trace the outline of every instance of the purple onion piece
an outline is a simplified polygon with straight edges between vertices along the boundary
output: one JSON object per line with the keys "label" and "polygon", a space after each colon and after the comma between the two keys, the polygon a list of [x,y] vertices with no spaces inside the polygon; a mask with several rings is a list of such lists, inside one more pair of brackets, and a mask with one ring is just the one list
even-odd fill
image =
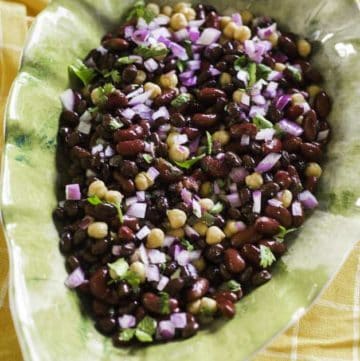
{"label": "purple onion piece", "polygon": [[175,337],[175,328],[172,322],[170,321],[160,321],[158,325],[157,334],[158,337],[163,340],[169,340]]}
{"label": "purple onion piece", "polygon": [[281,156],[281,154],[273,153],[269,153],[257,166],[255,169],[255,173],[256,172],[262,173],[267,172],[272,169],[275,164],[280,160]]}
{"label": "purple onion piece", "polygon": [[278,122],[278,126],[285,132],[294,136],[300,136],[303,132],[304,131],[302,127],[296,123],[286,119],[283,119]]}
{"label": "purple onion piece", "polygon": [[310,209],[316,208],[318,206],[318,202],[314,195],[310,192],[310,191],[306,190],[299,194],[298,198],[299,200],[305,208]]}
{"label": "purple onion piece", "polygon": [[133,327],[136,325],[136,320],[135,316],[126,314],[124,314],[124,315],[118,318],[118,320],[119,324],[122,329],[125,329]]}
{"label": "purple onion piece", "polygon": [[66,184],[65,190],[66,200],[80,200],[81,198],[80,184],[68,184],[67,186]]}
{"label": "purple onion piece", "polygon": [[61,99],[64,109],[65,109],[69,111],[73,111],[74,110],[75,102],[75,97],[74,93],[72,89],[67,89],[60,95],[60,99]]}
{"label": "purple onion piece", "polygon": [[87,282],[83,271],[80,267],[77,267],[67,278],[65,282],[65,284],[68,288],[73,289],[78,287],[83,284]]}
{"label": "purple onion piece", "polygon": [[175,313],[171,314],[170,319],[170,320],[176,328],[182,329],[186,327],[187,323],[187,317],[186,313],[182,312],[180,313]]}

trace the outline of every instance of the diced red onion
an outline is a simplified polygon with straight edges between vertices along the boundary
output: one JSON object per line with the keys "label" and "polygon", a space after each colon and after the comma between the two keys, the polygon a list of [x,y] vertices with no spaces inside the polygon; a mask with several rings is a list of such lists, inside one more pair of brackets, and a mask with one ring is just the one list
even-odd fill
{"label": "diced red onion", "polygon": [[217,30],[219,29],[211,28],[207,28],[203,30],[200,37],[197,41],[197,44],[202,45],[209,45],[216,42],[219,38],[221,35],[221,31]]}
{"label": "diced red onion", "polygon": [[261,197],[262,199],[261,191],[254,191],[252,195],[253,199],[253,212],[259,214],[261,211]]}
{"label": "diced red onion", "polygon": [[187,66],[189,70],[194,71],[199,70],[201,66],[201,61],[199,60],[192,60],[187,62]]}
{"label": "diced red onion", "polygon": [[241,98],[241,104],[242,104],[246,106],[250,106],[250,96],[248,94],[244,93]]}
{"label": "diced red onion", "polygon": [[139,30],[135,30],[131,37],[132,41],[136,43],[137,45],[141,45],[145,44],[150,34],[148,30],[146,29],[137,29]]}
{"label": "diced red onion", "polygon": [[145,19],[141,17],[139,17],[137,23],[137,28],[139,29],[148,28],[148,25]]}
{"label": "diced red onion", "polygon": [[157,290],[162,291],[164,290],[169,281],[169,278],[165,276],[162,275],[160,278],[160,280],[157,286]]}
{"label": "diced red onion", "polygon": [[276,92],[278,87],[278,83],[271,81],[267,86],[265,90],[264,95],[268,97],[269,98],[274,98],[276,96]]}
{"label": "diced red onion", "polygon": [[135,316],[127,314],[124,315],[118,318],[118,323],[119,321],[120,328],[125,329],[134,327],[136,324],[136,320]]}
{"label": "diced red onion", "polygon": [[244,49],[249,58],[257,63],[261,63],[264,57],[265,53],[271,49],[271,43],[267,41],[259,41],[255,42],[254,40],[246,40],[244,44]]}
{"label": "diced red onion", "polygon": [[279,98],[276,103],[276,108],[279,110],[284,110],[284,109],[288,104],[291,100],[291,96],[287,94],[280,97]]}
{"label": "diced red onion", "polygon": [[317,141],[323,141],[327,139],[329,135],[329,129],[325,129],[327,130],[320,131],[318,134]]}
{"label": "diced red onion", "polygon": [[227,200],[228,200],[231,206],[232,207],[236,207],[234,208],[241,206],[241,202],[239,196],[240,195],[236,192],[237,193],[231,193],[233,194],[226,195]]}
{"label": "diced red onion", "polygon": [[110,146],[107,146],[105,149],[105,153],[104,153],[106,157],[112,157],[115,153],[114,149]]}
{"label": "diced red onion", "polygon": [[266,39],[270,37],[270,36],[276,32],[277,25],[278,24],[274,23],[269,26],[265,28],[259,28],[258,31],[258,35],[260,39]]}
{"label": "diced red onion", "polygon": [[162,252],[156,249],[152,249],[148,250],[148,256],[150,263],[155,264],[159,264],[164,263],[166,262],[166,258],[165,253]]}
{"label": "diced red onion", "polygon": [[188,89],[186,87],[182,86],[179,88],[181,94],[186,93],[188,93]]}
{"label": "diced red onion", "polygon": [[148,120],[152,120],[151,119],[153,113],[153,110],[146,105],[144,104],[138,104],[132,108],[134,112],[138,114],[141,117]]}
{"label": "diced red onion", "polygon": [[159,176],[160,172],[154,167],[150,167],[147,172],[148,177],[153,181]]}
{"label": "diced red onion", "polygon": [[165,236],[164,245],[164,247],[169,247],[173,244],[176,239],[175,237],[171,236]]}
{"label": "diced red onion", "polygon": [[141,87],[139,87],[139,88],[131,92],[126,95],[127,99],[130,99],[135,97],[143,93],[144,93],[144,89]]}
{"label": "diced red onion", "polygon": [[272,81],[278,81],[282,79],[283,77],[283,73],[281,72],[275,71],[271,71],[267,78],[267,80]]}
{"label": "diced red onion", "polygon": [[250,143],[250,136],[245,134],[243,135],[242,135],[240,143],[243,146],[248,146]]}
{"label": "diced red onion", "polygon": [[165,44],[168,48],[172,42],[170,42],[172,41],[163,36],[161,36],[156,40],[159,42]]}
{"label": "diced red onion", "polygon": [[198,201],[194,199],[193,198],[192,203],[193,213],[196,217],[201,218],[202,214],[201,209],[201,207]]}
{"label": "diced red onion", "polygon": [[112,254],[115,256],[121,256],[122,250],[122,246],[118,245],[114,245],[113,247],[112,245]]}
{"label": "diced red onion", "polygon": [[253,105],[250,109],[249,113],[249,117],[252,118],[253,118],[258,115],[261,116],[265,116],[267,112],[267,110],[265,106],[263,106]]}
{"label": "diced red onion", "polygon": [[144,151],[149,154],[154,155],[155,150],[154,143],[152,142],[145,142],[144,145]]}
{"label": "diced red onion", "polygon": [[142,240],[146,237],[147,237],[150,232],[149,226],[148,228],[146,225],[144,226],[136,233],[136,237],[140,240]]}
{"label": "diced red onion", "polygon": [[267,172],[274,167],[275,164],[280,160],[281,156],[281,154],[275,153],[269,153],[269,154],[265,156],[265,158],[261,161],[260,162],[255,169],[255,172],[264,173],[262,172]]}
{"label": "diced red onion", "polygon": [[272,206],[276,207],[280,207],[282,206],[282,202],[277,199],[273,198],[273,199],[268,200],[268,204],[270,204]]}
{"label": "diced red onion", "polygon": [[174,33],[174,39],[179,42],[183,41],[184,40],[188,39],[189,35],[189,33],[187,29],[185,28],[179,30]]}
{"label": "diced red onion", "polygon": [[304,103],[299,104],[300,108],[304,109],[303,110],[303,114],[306,114],[310,109],[311,111],[311,108],[308,102],[304,102]]}
{"label": "diced red onion", "polygon": [[92,118],[92,115],[91,114],[88,110],[86,111],[82,114],[80,118],[80,122],[89,123],[90,123],[90,122]]}
{"label": "diced red onion", "polygon": [[190,238],[191,239],[195,237],[199,237],[199,233],[196,231],[195,230],[195,229],[188,225],[186,225],[184,231],[185,229],[185,232],[186,236]]}
{"label": "diced red onion", "polygon": [[129,208],[126,213],[127,216],[139,218],[145,218],[145,217],[147,206],[145,203],[133,203]]}
{"label": "diced red onion", "polygon": [[248,84],[249,78],[249,73],[247,71],[240,69],[237,73],[237,79],[238,79],[244,83],[246,85]]}
{"label": "diced red onion", "polygon": [[241,167],[236,167],[238,168],[233,168],[230,173],[229,176],[235,183],[238,183],[244,180],[247,175],[249,174],[247,170],[245,168]]}
{"label": "diced red onion", "polygon": [[79,222],[78,227],[81,229],[86,230],[90,224],[94,222],[94,218],[90,216],[86,216]]}
{"label": "diced red onion", "polygon": [[205,20],[191,20],[190,22],[189,20],[188,26],[190,27],[194,27],[199,28],[204,24]]}
{"label": "diced red onion", "polygon": [[137,200],[140,202],[145,202],[146,198],[146,196],[145,191],[137,191],[136,194]]}
{"label": "diced red onion", "polygon": [[91,124],[90,122],[80,121],[79,126],[78,124],[77,130],[81,133],[86,134],[90,134],[91,128]]}
{"label": "diced red onion", "polygon": [[168,29],[164,27],[160,27],[160,28],[152,30],[151,35],[155,40],[158,40],[160,37],[165,38],[170,38],[171,36],[171,34]]}
{"label": "diced red onion", "polygon": [[190,41],[194,43],[198,41],[200,37],[200,32],[198,28],[194,27],[190,27],[188,35],[189,35],[189,37]]}
{"label": "diced red onion", "polygon": [[168,120],[170,116],[168,111],[166,107],[165,106],[161,106],[157,111],[153,113],[152,118],[154,120],[158,119],[159,118],[166,118],[164,119]]}
{"label": "diced red onion", "polygon": [[192,87],[196,85],[197,83],[197,76],[193,76],[193,77],[186,79],[183,81],[182,82],[183,85],[187,87]]}
{"label": "diced red onion", "polygon": [[215,194],[220,194],[221,190],[217,182],[215,181],[213,184],[214,195]]}
{"label": "diced red onion", "polygon": [[158,282],[160,279],[160,275],[159,268],[155,265],[150,265],[146,266],[146,277],[149,282],[153,281]]}
{"label": "diced red onion", "polygon": [[134,31],[134,27],[132,26],[126,26],[124,30],[124,36],[126,39],[130,39],[131,38]]}
{"label": "diced red onion", "polygon": [[170,19],[167,15],[163,14],[161,14],[157,16],[153,21],[157,23],[159,25],[167,25],[169,23]]}
{"label": "diced red onion", "polygon": [[96,155],[95,154],[100,152],[103,151],[103,145],[101,144],[97,144],[96,146],[92,147],[91,152],[92,155]]}
{"label": "diced red onion", "polygon": [[66,184],[65,190],[66,200],[80,200],[81,198],[80,184],[68,184],[67,186]]}
{"label": "diced red onion", "polygon": [[176,43],[172,42],[170,45],[170,48],[175,57],[176,57],[182,60],[187,60],[188,58],[187,52],[185,48],[180,45]]}
{"label": "diced red onion", "polygon": [[247,226],[242,221],[238,221],[236,222],[235,223],[235,228],[236,228],[238,232],[243,230],[246,229]]}
{"label": "diced red onion", "polygon": [[65,284],[68,288],[73,289],[78,287],[83,284],[87,282],[85,278],[85,275],[83,271],[80,267],[77,267],[67,278],[65,282]]}
{"label": "diced red onion", "polygon": [[142,262],[146,265],[150,264],[149,263],[148,255],[147,254],[144,244],[141,244],[139,248],[139,255]]}
{"label": "diced red onion", "polygon": [[192,193],[190,191],[185,188],[184,187],[181,191],[181,197],[184,203],[188,204],[186,205],[191,205],[192,203]]}
{"label": "diced red onion", "polygon": [[300,136],[303,132],[304,131],[302,127],[296,123],[286,119],[283,119],[278,122],[278,126],[285,132],[292,135],[296,136]]}
{"label": "diced red onion", "polygon": [[169,340],[175,337],[175,328],[172,322],[170,321],[160,321],[158,325],[157,333],[157,337],[163,340]]}
{"label": "diced red onion", "polygon": [[234,13],[232,16],[232,18],[233,22],[239,26],[243,25],[242,17],[241,17],[240,13]]}
{"label": "diced red onion", "polygon": [[196,152],[198,149],[200,141],[200,136],[196,137],[189,145],[189,149],[191,154],[197,153]]}
{"label": "diced red onion", "polygon": [[303,216],[303,210],[300,202],[296,201],[295,200],[292,204],[292,215],[295,216]]}
{"label": "diced red onion", "polygon": [[69,111],[73,111],[74,110],[75,102],[75,97],[74,93],[72,89],[66,89],[60,96],[60,98],[62,102],[64,108]]}
{"label": "diced red onion", "polygon": [[265,85],[267,85],[267,83],[264,79],[260,79],[252,86],[251,91],[251,96],[254,97],[258,95],[261,95],[262,90]]}
{"label": "diced red onion", "polygon": [[256,135],[255,139],[258,140],[270,141],[272,140],[275,133],[275,129],[271,128],[267,128],[259,130],[257,134]]}
{"label": "diced red onion", "polygon": [[186,313],[182,312],[180,313],[175,313],[171,314],[170,319],[170,320],[176,328],[182,329],[186,327],[187,323],[187,317]]}
{"label": "diced red onion", "polygon": [[157,62],[153,59],[151,58],[149,59],[144,62],[144,66],[148,72],[153,72],[157,70],[159,66]]}
{"label": "diced red onion", "polygon": [[188,70],[188,71],[183,72],[179,74],[179,77],[181,81],[185,81],[187,79],[191,78],[193,75],[194,74],[192,70]]}
{"label": "diced red onion", "polygon": [[125,202],[126,206],[129,206],[133,204],[138,202],[138,201],[137,197],[133,196],[134,197],[130,197],[126,198]]}
{"label": "diced red onion", "polygon": [[189,251],[185,250],[183,250],[179,252],[175,258],[175,259],[178,263],[180,266],[184,266],[188,264],[190,262],[190,258]]}
{"label": "diced red onion", "polygon": [[318,202],[314,195],[310,192],[310,191],[306,190],[302,192],[301,192],[298,197],[299,200],[305,208],[310,209],[316,208],[318,206]]}
{"label": "diced red onion", "polygon": [[138,105],[143,103],[150,98],[151,94],[151,91],[146,91],[148,92],[145,92],[132,98],[129,102],[130,107],[131,106],[134,105]]}
{"label": "diced red onion", "polygon": [[229,187],[229,191],[232,193],[238,192],[237,191],[237,184],[235,183],[231,183]]}
{"label": "diced red onion", "polygon": [[135,110],[134,112],[131,108],[127,108],[121,111],[121,115],[125,118],[131,120],[135,115]]}
{"label": "diced red onion", "polygon": [[213,66],[211,65],[209,69],[209,71],[211,75],[212,76],[214,77],[220,75],[221,73],[220,71]]}

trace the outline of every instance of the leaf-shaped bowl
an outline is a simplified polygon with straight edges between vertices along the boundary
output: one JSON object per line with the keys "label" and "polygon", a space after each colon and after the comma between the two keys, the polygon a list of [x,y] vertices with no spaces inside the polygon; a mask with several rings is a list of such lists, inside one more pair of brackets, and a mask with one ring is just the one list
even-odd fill
{"label": "leaf-shaped bowl", "polygon": [[273,280],[245,297],[237,306],[237,316],[229,322],[217,324],[191,339],[137,349],[117,349],[94,329],[92,321],[80,311],[78,296],[64,287],[65,272],[64,261],[58,250],[58,235],[52,219],[52,211],[56,204],[55,182],[56,178],[55,151],[59,116],[61,109],[59,95],[68,85],[67,66],[96,46],[102,34],[112,28],[133,1],[127,0],[56,0],[37,18],[27,41],[21,71],[13,86],[7,109],[6,122],[7,129],[2,181],[2,211],[11,262],[10,296],[12,312],[25,360],[40,361],[50,360],[95,361],[106,360],[149,361],[163,359],[170,361],[196,360],[205,359],[209,361],[223,359],[240,361],[248,358],[280,331],[306,310],[340,266],[352,244],[360,238],[358,198],[360,194],[360,123],[358,119],[360,112],[360,57],[360,11],[358,2],[351,0],[331,0],[315,1],[307,0],[205,1],[228,13],[247,7],[257,14],[271,14],[281,25],[316,41],[315,61],[326,76],[325,86],[333,97],[334,105],[330,121],[333,128],[332,140],[328,149],[326,165],[319,192],[320,206],[290,243],[289,251],[275,267]]}

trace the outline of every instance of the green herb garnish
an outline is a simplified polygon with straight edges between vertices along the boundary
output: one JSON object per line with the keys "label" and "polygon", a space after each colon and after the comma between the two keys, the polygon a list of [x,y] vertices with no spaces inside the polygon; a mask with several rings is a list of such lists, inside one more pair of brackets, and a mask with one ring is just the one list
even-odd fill
{"label": "green herb garnish", "polygon": [[132,58],[129,57],[129,56],[126,56],[119,58],[117,61],[118,64],[123,65],[128,65],[132,64],[136,62],[136,59]]}
{"label": "green herb garnish", "polygon": [[206,211],[203,215],[202,220],[207,224],[205,225],[210,226],[214,224],[215,218],[213,215],[207,212]]}
{"label": "green herb garnish", "polygon": [[151,163],[153,159],[153,157],[148,154],[144,154],[142,155],[145,161],[149,164],[151,164]]}
{"label": "green herb garnish", "polygon": [[187,239],[183,238],[184,239],[180,239],[182,240],[180,241],[182,245],[187,249],[185,250],[192,251],[194,250],[194,247]]}
{"label": "green herb garnish", "polygon": [[121,206],[121,204],[117,203],[112,203],[116,208],[118,213],[118,217],[121,224],[124,222],[123,218],[123,214]]}
{"label": "green herb garnish", "polygon": [[135,331],[137,330],[128,328],[129,329],[125,329],[120,332],[119,339],[121,341],[127,342],[131,340],[134,337],[135,333]]}
{"label": "green herb garnish", "polygon": [[89,68],[79,59],[77,59],[75,63],[73,65],[69,66],[69,73],[77,77],[85,86],[89,84],[96,76],[97,74],[96,70]]}
{"label": "green herb garnish", "polygon": [[262,245],[260,245],[260,265],[265,268],[266,268],[272,265],[275,260],[276,262],[276,259],[269,247]]}
{"label": "green herb garnish", "polygon": [[300,82],[302,81],[302,75],[301,70],[294,66],[288,65],[287,68],[290,72],[295,81]]}
{"label": "green herb garnish", "polygon": [[143,57],[145,59],[152,58],[160,56],[165,56],[167,55],[169,50],[165,47],[157,45],[150,47],[143,45],[141,45],[136,48],[135,47],[134,53],[138,55]]}
{"label": "green herb garnish", "polygon": [[188,103],[191,99],[191,95],[187,93],[185,93],[178,95],[173,101],[172,99],[171,106],[175,107],[179,107],[186,103]]}
{"label": "green herb garnish", "polygon": [[148,23],[150,23],[156,16],[156,15],[152,10],[147,8],[144,1],[137,1],[134,6],[129,13],[126,18],[126,21],[132,20],[134,18],[142,18]]}
{"label": "green herb garnish", "polygon": [[256,63],[250,62],[247,68],[247,71],[249,75],[249,80],[248,87],[250,87],[250,88],[255,84],[257,79],[256,78],[256,72],[257,66],[256,68]]}
{"label": "green herb garnish", "polygon": [[242,55],[244,56],[241,56],[237,59],[235,60],[234,65],[234,69],[237,71],[239,71],[246,66],[247,62],[247,60],[246,56]]}
{"label": "green herb garnish", "polygon": [[273,124],[268,120],[264,117],[260,115],[257,114],[252,120],[252,121],[256,126],[259,129],[273,128]]}
{"label": "green herb garnish", "polygon": [[183,44],[187,53],[187,54],[189,57],[190,58],[194,57],[193,56],[192,46],[192,42],[189,40],[184,40]]}
{"label": "green herb garnish", "polygon": [[184,72],[184,71],[186,68],[187,62],[182,60],[178,60],[176,63],[176,65],[180,73]]}
{"label": "green herb garnish", "polygon": [[257,64],[257,70],[256,74],[258,81],[259,79],[263,79],[267,80],[268,77],[272,70],[271,68],[263,64]]}
{"label": "green herb garnish", "polygon": [[149,316],[145,316],[139,323],[137,327],[137,330],[139,330],[151,336],[155,335],[156,329],[157,324],[155,320]]}
{"label": "green herb garnish", "polygon": [[298,229],[294,228],[287,229],[284,227],[280,225],[279,228],[279,232],[276,236],[277,241],[282,243],[286,235],[293,232],[297,230]]}
{"label": "green herb garnish", "polygon": [[169,302],[170,298],[168,293],[164,292],[161,292],[159,293],[161,306],[160,307],[160,312],[163,314],[169,314],[170,312],[170,304]]}
{"label": "green herb garnish", "polygon": [[233,280],[229,280],[221,285],[220,288],[223,290],[234,292],[241,290],[241,286],[237,281]]}
{"label": "green herb garnish", "polygon": [[218,202],[210,209],[212,210],[208,211],[213,215],[216,215],[222,212],[224,207],[222,203]]}
{"label": "green herb garnish", "polygon": [[88,196],[87,200],[89,203],[95,206],[99,204],[103,203],[100,198],[96,195],[93,196],[89,197]]}
{"label": "green herb garnish", "polygon": [[113,130],[116,130],[121,128],[125,125],[124,124],[118,121],[114,118],[112,118],[109,123],[109,127]]}
{"label": "green herb garnish", "polygon": [[120,279],[124,279],[125,276],[129,268],[129,265],[124,258],[121,258],[116,261],[117,262],[111,263],[108,264],[108,265],[110,272],[110,277],[115,280]]}
{"label": "green herb garnish", "polygon": [[192,158],[183,162],[181,162],[175,161],[176,165],[180,167],[180,168],[187,169],[191,168],[191,167],[203,158],[205,157],[205,154],[201,154],[201,155]]}
{"label": "green herb garnish", "polygon": [[111,78],[114,83],[119,83],[121,81],[121,77],[119,71],[117,70],[113,70],[104,74],[104,78]]}
{"label": "green herb garnish", "polygon": [[207,144],[207,149],[208,155],[211,155],[213,147],[213,142],[211,134],[207,131],[206,130]]}

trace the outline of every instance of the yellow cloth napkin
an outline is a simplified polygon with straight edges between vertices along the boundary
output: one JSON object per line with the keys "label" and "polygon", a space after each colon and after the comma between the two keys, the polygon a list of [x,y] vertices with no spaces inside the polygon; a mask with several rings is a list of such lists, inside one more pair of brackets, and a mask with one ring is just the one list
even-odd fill
{"label": "yellow cloth napkin", "polygon": [[[339,273],[330,286],[307,314],[302,317],[296,324],[280,336],[276,337],[268,347],[257,355],[253,361],[360,361],[360,343],[359,339],[360,329],[360,242],[354,249]],[[30,16],[35,15],[47,4],[48,0],[20,0],[6,3],[0,0],[0,152],[3,144],[1,125],[1,119],[10,87],[19,67],[21,52],[25,40],[28,24],[32,22]],[[8,258],[3,234],[0,226],[0,361],[21,361],[22,359],[10,314],[7,292],[8,282]]]}

